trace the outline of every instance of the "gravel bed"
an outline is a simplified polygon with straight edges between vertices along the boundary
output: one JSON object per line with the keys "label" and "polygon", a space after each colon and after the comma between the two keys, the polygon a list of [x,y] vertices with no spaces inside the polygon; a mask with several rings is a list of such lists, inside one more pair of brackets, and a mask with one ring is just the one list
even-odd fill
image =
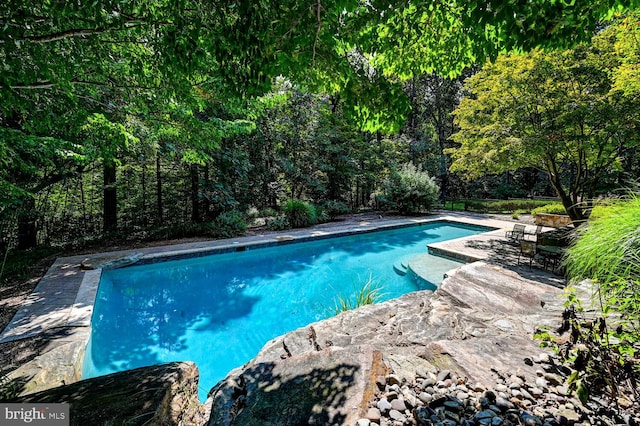
{"label": "gravel bed", "polygon": [[568,369],[559,364],[553,356],[543,353],[539,357],[524,359],[525,363],[531,366],[536,365],[537,377],[534,383],[527,383],[522,371],[509,375],[493,370],[498,378],[494,386],[489,388],[470,381],[463,377],[456,377],[446,370],[432,372],[418,369],[412,382],[402,382],[396,374],[377,378],[378,393],[370,403],[366,415],[357,421],[357,426],[402,426],[407,425],[462,426],[499,426],[522,425],[526,426],[621,425],[635,426],[640,424],[640,420],[631,413],[637,414],[637,402],[626,399],[618,401],[618,406],[591,397],[585,406],[566,385]]}

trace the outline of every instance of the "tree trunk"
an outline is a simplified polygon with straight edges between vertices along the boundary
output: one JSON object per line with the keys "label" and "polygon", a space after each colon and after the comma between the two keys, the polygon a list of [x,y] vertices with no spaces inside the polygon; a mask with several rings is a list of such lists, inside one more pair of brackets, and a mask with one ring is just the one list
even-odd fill
{"label": "tree trunk", "polygon": [[190,165],[190,169],[191,191],[190,196],[192,209],[191,210],[191,221],[194,223],[200,223],[201,221],[199,195],[199,181],[198,166],[195,164]]}
{"label": "tree trunk", "polygon": [[105,233],[117,230],[117,198],[116,175],[116,165],[112,162],[105,162],[103,169],[103,230]]}
{"label": "tree trunk", "polygon": [[583,223],[586,219],[582,209],[577,203],[578,202],[565,191],[559,179],[558,174],[555,170],[551,171],[547,170],[549,180],[563,204],[567,213],[576,227]]}
{"label": "tree trunk", "polygon": [[18,224],[18,242],[17,249],[22,250],[37,247],[37,227],[35,205],[35,199],[30,196],[24,200],[24,204],[18,214],[17,220]]}
{"label": "tree trunk", "polygon": [[163,226],[163,206],[162,187],[161,164],[161,160],[160,155],[158,152],[156,155],[156,186],[157,206],[157,210],[158,224]]}
{"label": "tree trunk", "polygon": [[148,224],[149,222],[148,218],[147,205],[147,198],[146,165],[146,157],[142,159],[141,170],[141,186],[142,192],[141,196],[142,208],[142,217],[138,219],[141,220],[141,224]]}
{"label": "tree trunk", "polygon": [[439,113],[437,119],[437,129],[439,149],[440,161],[440,166],[441,196],[442,200],[446,200],[447,193],[448,177],[448,172],[446,164],[446,156],[444,151],[446,142],[445,124],[441,113]]}
{"label": "tree trunk", "polygon": [[[212,219],[212,217],[210,197],[206,193],[202,198],[202,203],[203,217],[207,220]],[[204,184],[205,192],[209,185],[209,169],[208,165],[204,165]],[[213,206],[219,213],[220,207]]]}

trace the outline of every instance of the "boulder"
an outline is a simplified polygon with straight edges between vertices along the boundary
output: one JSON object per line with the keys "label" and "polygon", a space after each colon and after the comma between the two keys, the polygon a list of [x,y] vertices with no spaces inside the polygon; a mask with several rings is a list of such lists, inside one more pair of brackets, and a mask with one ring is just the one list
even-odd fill
{"label": "boulder", "polygon": [[70,407],[70,425],[112,425],[116,424],[139,425],[194,425],[203,424],[205,414],[198,398],[198,384],[199,374],[195,364],[188,362],[181,362],[145,367],[80,381],[41,392],[20,397],[10,402],[25,403],[29,402],[48,403],[68,403]]}
{"label": "boulder", "polygon": [[318,351],[311,351],[295,356],[276,359],[270,362],[258,363],[253,362],[246,368],[238,371],[237,375],[230,375],[210,391],[212,401],[210,425],[232,425],[251,426],[297,424],[311,425],[354,424],[368,413],[362,408],[374,395],[377,388],[376,377],[388,373],[380,353],[369,346],[350,346],[346,349],[329,347]]}

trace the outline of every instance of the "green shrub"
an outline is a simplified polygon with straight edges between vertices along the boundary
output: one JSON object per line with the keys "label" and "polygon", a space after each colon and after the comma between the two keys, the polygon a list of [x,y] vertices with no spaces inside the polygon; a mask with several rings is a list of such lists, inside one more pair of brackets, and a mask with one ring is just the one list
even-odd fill
{"label": "green shrub", "polygon": [[534,209],[530,212],[534,218],[537,213],[558,214],[567,214],[566,210],[563,204],[558,202],[554,202]]}
{"label": "green shrub", "polygon": [[337,216],[350,213],[350,209],[345,202],[334,200],[328,200],[322,203],[322,207],[328,216],[331,220],[335,219]]}
{"label": "green shrub", "polygon": [[384,181],[382,187],[382,193],[379,198],[382,208],[386,210],[396,210],[403,214],[410,214],[432,209],[437,201],[439,194],[439,188],[434,179],[425,172],[419,171],[416,166],[409,164],[405,164],[400,170],[392,172],[389,178]]}
{"label": "green shrub", "polygon": [[251,207],[247,209],[246,216],[247,219],[255,219],[260,217],[260,211],[255,207]]}
{"label": "green shrub", "polygon": [[290,229],[291,225],[287,217],[283,213],[282,215],[278,215],[271,217],[267,220],[267,227],[269,230],[276,231]]}
{"label": "green shrub", "polygon": [[325,223],[330,221],[331,219],[328,213],[325,208],[321,205],[314,205],[314,207],[316,214],[316,223]]}
{"label": "green shrub", "polygon": [[284,205],[283,211],[289,221],[291,227],[296,228],[306,227],[317,223],[317,216],[315,208],[312,204],[299,200],[290,200]]}
{"label": "green shrub", "polygon": [[239,212],[235,210],[221,213],[214,221],[212,225],[212,231],[215,236],[228,238],[244,234],[247,228],[247,225],[243,215]]}
{"label": "green shrub", "polygon": [[260,212],[260,216],[263,217],[273,217],[277,216],[278,212],[274,209],[270,207],[269,207],[262,209]]}
{"label": "green shrub", "polygon": [[550,201],[540,200],[518,199],[514,199],[510,200],[502,200],[498,201],[488,200],[464,200],[464,209],[468,211],[487,213],[505,213],[503,214],[514,213],[521,214],[531,212],[534,210],[550,204]]}

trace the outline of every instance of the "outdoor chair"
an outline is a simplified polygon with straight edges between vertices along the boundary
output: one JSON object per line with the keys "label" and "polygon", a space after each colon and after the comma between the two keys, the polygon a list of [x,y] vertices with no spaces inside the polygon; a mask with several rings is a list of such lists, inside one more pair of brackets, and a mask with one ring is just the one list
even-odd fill
{"label": "outdoor chair", "polygon": [[519,241],[524,240],[525,232],[525,225],[519,224],[514,224],[514,226],[512,230],[506,232],[505,237],[509,240],[514,242],[518,242]]}
{"label": "outdoor chair", "polygon": [[533,232],[526,232],[525,230],[525,235],[530,235],[535,236],[535,240],[537,241],[539,235],[542,231],[543,227],[543,225],[537,225],[535,231]]}
{"label": "outdoor chair", "polygon": [[529,258],[529,270],[531,270],[533,261],[537,253],[537,246],[535,242],[526,240],[520,240],[520,251],[518,257],[518,265],[520,265],[520,261],[521,257]]}

